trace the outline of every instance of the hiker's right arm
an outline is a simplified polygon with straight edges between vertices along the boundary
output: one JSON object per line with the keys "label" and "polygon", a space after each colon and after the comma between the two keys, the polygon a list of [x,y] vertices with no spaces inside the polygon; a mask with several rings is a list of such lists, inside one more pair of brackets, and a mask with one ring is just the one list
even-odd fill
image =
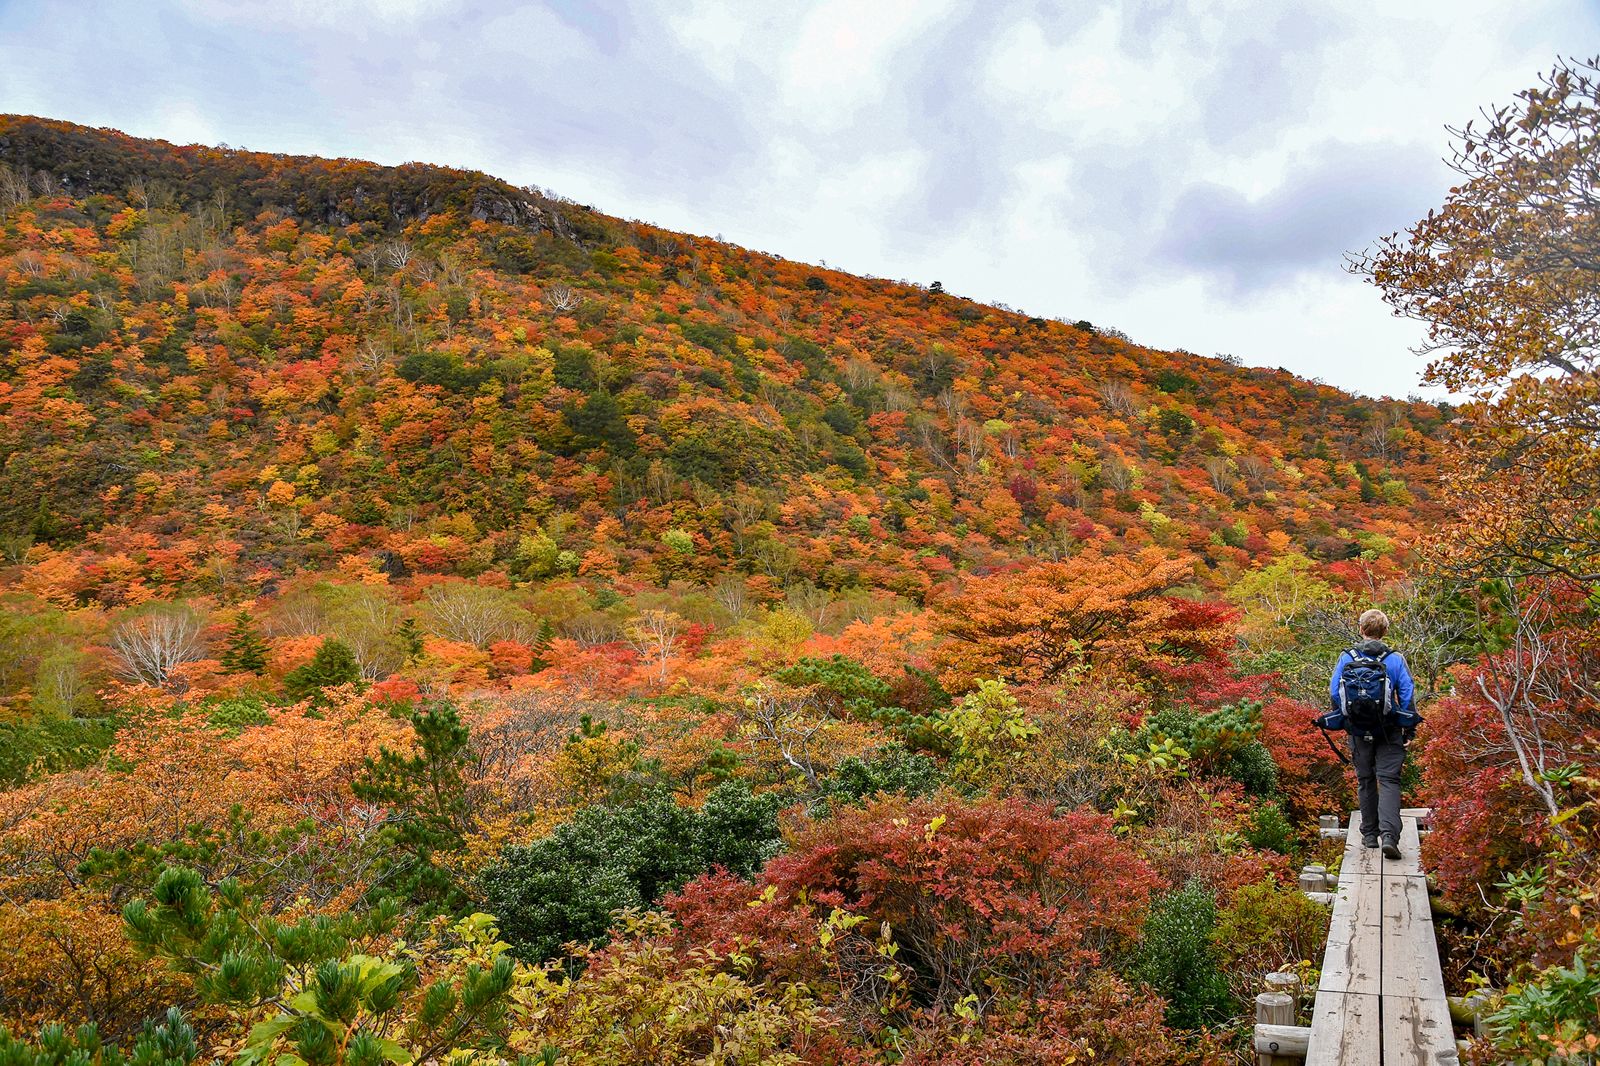
{"label": "hiker's right arm", "polygon": [[1330,683],[1330,702],[1333,708],[1338,709],[1340,705],[1340,683],[1343,671],[1350,659],[1349,652],[1342,652],[1333,671]]}

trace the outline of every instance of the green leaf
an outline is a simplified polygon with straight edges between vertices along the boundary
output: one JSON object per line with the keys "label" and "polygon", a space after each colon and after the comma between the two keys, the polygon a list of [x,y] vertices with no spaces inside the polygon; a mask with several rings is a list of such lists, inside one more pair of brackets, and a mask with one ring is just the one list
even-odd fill
{"label": "green leaf", "polygon": [[291,1015],[280,1015],[276,1018],[259,1022],[250,1029],[247,1041],[247,1048],[265,1051],[274,1040],[296,1024],[300,1019]]}
{"label": "green leaf", "polygon": [[411,1062],[413,1057],[410,1051],[393,1039],[379,1038],[378,1044],[386,1060],[403,1066]]}

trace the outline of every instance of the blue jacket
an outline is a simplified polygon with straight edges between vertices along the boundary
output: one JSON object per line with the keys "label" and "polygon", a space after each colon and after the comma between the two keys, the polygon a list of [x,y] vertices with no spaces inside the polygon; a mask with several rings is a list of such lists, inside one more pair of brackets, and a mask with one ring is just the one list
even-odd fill
{"label": "blue jacket", "polygon": [[[1389,652],[1384,664],[1397,711],[1409,715],[1415,715],[1415,686],[1403,656],[1398,652],[1390,650],[1381,640],[1366,640],[1356,648],[1364,654],[1376,656]],[[1340,709],[1340,683],[1344,669],[1352,660],[1351,652],[1342,653],[1334,669],[1330,684],[1330,701],[1335,710]]]}

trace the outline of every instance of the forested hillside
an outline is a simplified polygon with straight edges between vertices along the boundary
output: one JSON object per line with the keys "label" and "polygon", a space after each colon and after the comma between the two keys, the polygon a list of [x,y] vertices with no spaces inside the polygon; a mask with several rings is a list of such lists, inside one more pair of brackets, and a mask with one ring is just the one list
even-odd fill
{"label": "forested hillside", "polygon": [[1328,560],[1384,554],[1414,530],[1428,439],[1446,417],[1429,405],[1363,401],[1280,373],[1136,347],[1112,332],[1020,315],[907,285],[860,279],[614,219],[479,175],[422,166],[396,167],[170,146],[31,119],[0,125],[0,159],[54,191],[10,198],[4,219],[6,296],[3,521],[13,562],[35,544],[31,565],[42,576],[64,552],[82,579],[44,595],[111,607],[170,592],[237,595],[308,569],[540,579],[556,573],[650,581],[762,577],[769,596],[799,586],[889,592],[919,602],[951,576],[1025,556],[1059,557],[1089,543],[1193,552],[1220,580],[1290,549]]}
{"label": "forested hillside", "polygon": [[[1428,696],[1453,689],[1452,665],[1481,651],[1482,597],[1416,569],[1418,538],[1446,519],[1435,472],[1453,410],[1426,403],[1368,399],[1226,358],[1150,350],[1105,326],[1032,317],[917,284],[862,278],[633,222],[477,173],[170,145],[38,118],[0,117],[0,943],[0,1021],[18,1031],[58,1019],[130,1046],[148,1018],[143,1054],[354,1066],[441,1060],[455,1050],[524,1063],[1067,1062],[1225,1063],[1240,1052],[1240,1021],[1263,973],[1315,964],[1327,916],[1294,888],[1293,867],[1320,856],[1313,816],[1352,803],[1344,772],[1310,725],[1355,610],[1385,605]],[[1462,853],[1450,872],[1461,896],[1527,858],[1505,844]],[[1450,746],[1430,770],[1456,782],[1484,766]]]}

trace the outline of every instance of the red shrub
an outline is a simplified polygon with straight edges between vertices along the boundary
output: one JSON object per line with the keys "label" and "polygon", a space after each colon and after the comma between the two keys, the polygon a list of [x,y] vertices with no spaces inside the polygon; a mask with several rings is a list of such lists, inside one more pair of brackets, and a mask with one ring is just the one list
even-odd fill
{"label": "red shrub", "polygon": [[824,973],[824,960],[816,937],[819,918],[807,907],[777,903],[775,892],[766,892],[763,884],[752,885],[719,868],[691,881],[662,904],[674,917],[676,942],[682,948],[705,947],[725,957],[740,949],[755,957],[761,976],[783,980],[815,980]]}
{"label": "red shrub", "polygon": [[1501,730],[1494,710],[1463,686],[1458,694],[1442,698],[1429,708],[1419,757],[1425,792],[1434,809],[1434,831],[1424,843],[1424,862],[1449,897],[1469,904],[1479,900],[1478,885],[1489,886],[1539,853],[1548,833],[1548,814],[1536,803],[1533,794],[1518,781],[1515,761],[1503,744],[1499,751],[1486,742]]}
{"label": "red shrub", "polygon": [[1346,814],[1355,807],[1354,778],[1329,745],[1329,740],[1344,749],[1349,748],[1344,734],[1329,734],[1326,739],[1312,723],[1320,711],[1307,704],[1280,698],[1266,703],[1263,707],[1261,741],[1268,749],[1279,769],[1279,789],[1291,821],[1299,825],[1323,813]]}
{"label": "red shrub", "polygon": [[493,643],[488,649],[491,675],[496,679],[526,674],[531,671],[534,655],[533,649],[524,643],[510,640],[504,640]]}
{"label": "red shrub", "polygon": [[[1091,975],[1081,987],[1060,989],[1042,1001],[991,1013],[980,1030],[969,1030],[951,1018],[924,1019],[909,1032],[910,1048],[902,1061],[908,1066],[931,1066],[948,1063],[1003,1063],[1007,1066],[1052,1066],[1065,1062],[1100,1063],[1138,1063],[1147,1066],[1221,1066],[1234,1061],[1221,1041],[1206,1034],[1173,1031],[1163,1020],[1164,1000],[1134,989],[1112,974],[1102,971]],[[934,1028],[929,1021],[943,1022]]]}
{"label": "red shrub", "polygon": [[[743,936],[759,940],[768,965],[804,969],[802,946],[815,939],[815,923],[836,907],[891,925],[901,963],[912,968],[916,1001],[947,1006],[974,990],[987,1001],[995,979],[1032,997],[1065,980],[1072,982],[1138,933],[1155,879],[1149,867],[1113,834],[1109,818],[1087,811],[1055,817],[1048,808],[1014,799],[972,802],[944,796],[917,800],[890,798],[800,827],[789,852],[769,863],[758,886],[741,886],[715,874],[691,884],[670,904],[687,934],[721,945]],[[766,904],[749,906],[767,888],[772,890]],[[810,912],[802,925],[795,922],[795,912]]]}
{"label": "red shrub", "polygon": [[1219,848],[1218,837],[1223,832],[1240,832],[1247,824],[1253,803],[1235,781],[1208,777],[1179,780],[1161,789],[1152,799],[1149,828],[1138,835],[1139,848],[1163,886],[1181,887],[1196,879],[1224,899],[1243,885],[1255,883],[1268,876],[1283,880],[1289,875],[1288,860],[1282,855],[1247,847]]}
{"label": "red shrub", "polygon": [[367,693],[368,699],[375,704],[411,705],[421,697],[421,689],[414,681],[396,676],[392,676],[370,687]]}

